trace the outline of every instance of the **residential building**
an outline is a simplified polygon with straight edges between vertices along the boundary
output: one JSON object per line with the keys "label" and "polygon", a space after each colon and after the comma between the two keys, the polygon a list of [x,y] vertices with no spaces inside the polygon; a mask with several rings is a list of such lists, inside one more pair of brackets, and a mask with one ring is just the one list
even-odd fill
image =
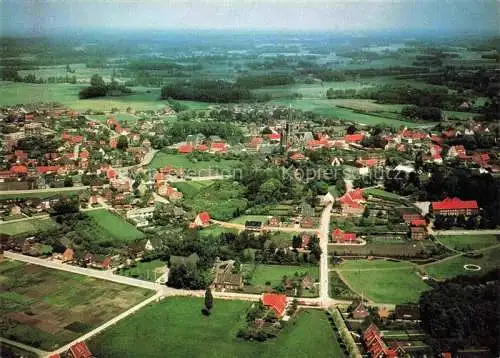
{"label": "residential building", "polygon": [[331,234],[332,242],[341,243],[357,243],[358,241],[356,235],[356,233],[346,233],[337,227],[336,229],[331,232]]}
{"label": "residential building", "polygon": [[192,226],[197,227],[205,227],[209,225],[210,223],[211,218],[209,213],[205,211],[198,214],[195,219]]}
{"label": "residential building", "polygon": [[232,273],[233,268],[233,264],[227,264],[217,268],[214,281],[212,285],[213,288],[218,291],[233,290],[239,290],[243,288],[243,279],[241,273]]}
{"label": "residential building", "polygon": [[287,296],[282,294],[268,293],[264,293],[261,298],[263,305],[273,310],[278,318],[282,318],[285,314],[287,303]]}
{"label": "residential building", "polygon": [[364,305],[365,304],[361,301],[357,302],[359,303],[353,305],[354,307],[351,313],[353,319],[363,319],[369,316],[370,314]]}
{"label": "residential building", "polygon": [[452,198],[447,197],[442,201],[436,202],[432,202],[431,205],[432,212],[437,215],[453,216],[464,215],[473,215],[479,213],[479,208],[476,200],[466,200],[464,201],[456,197]]}

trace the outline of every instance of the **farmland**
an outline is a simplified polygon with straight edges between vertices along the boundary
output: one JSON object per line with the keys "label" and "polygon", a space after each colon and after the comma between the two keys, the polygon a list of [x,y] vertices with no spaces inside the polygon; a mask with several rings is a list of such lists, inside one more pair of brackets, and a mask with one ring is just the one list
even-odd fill
{"label": "farmland", "polygon": [[373,197],[380,198],[386,200],[399,202],[403,202],[408,201],[403,197],[401,196],[381,189],[375,188],[368,188],[363,191],[364,193],[368,195],[372,195]]}
{"label": "farmland", "polygon": [[[134,315],[129,317],[89,341],[90,350],[98,357],[154,357],[163,356],[167,350],[170,356],[213,357],[302,357],[313,351],[317,357],[331,357],[333,353],[337,357],[342,357],[342,353],[326,317],[322,311],[303,311],[293,325],[287,325],[277,338],[263,343],[243,341],[236,338],[236,332],[244,323],[246,311],[250,306],[249,302],[237,301],[215,300],[211,315],[205,318],[200,311],[203,305],[203,300],[197,298],[173,297],[156,304],[147,306]],[[302,338],[314,330],[315,333],[306,340]],[[151,322],[163,322],[159,325],[152,325]]]}
{"label": "farmland", "polygon": [[0,193],[0,200],[34,198],[43,199],[55,196],[55,195],[62,196],[72,196],[77,194],[87,189],[85,187],[80,189],[66,188],[60,188],[57,190],[39,192],[41,191],[28,192],[30,191],[24,191],[20,193]]}
{"label": "farmland", "polygon": [[467,250],[467,251],[480,249],[497,244],[499,242],[498,238],[494,235],[467,235],[447,236],[443,236],[439,235],[437,239],[446,246],[456,250]]}
{"label": "farmland", "polygon": [[0,262],[0,297],[2,302],[0,320],[9,319],[9,323],[1,325],[0,336],[46,350],[51,350],[72,340],[112,318],[119,313],[140,302],[150,295],[150,291],[92,278],[13,261]]}
{"label": "farmland", "polygon": [[12,236],[20,234],[33,234],[45,231],[57,227],[57,225],[52,219],[48,218],[34,218],[30,219],[17,222],[5,222],[0,225],[0,233]]}
{"label": "farmland", "polygon": [[194,176],[204,176],[218,174],[221,170],[226,172],[236,167],[241,163],[237,160],[227,160],[223,159],[219,160],[202,160],[204,161],[190,160],[186,155],[168,154],[160,152],[156,154],[151,163],[150,162],[150,167],[155,169],[170,166],[177,168],[182,168],[186,170],[194,171],[187,174]]}
{"label": "farmland", "polygon": [[131,241],[143,237],[143,233],[136,229],[134,226],[123,220],[115,214],[113,214],[103,208],[102,210],[95,210],[87,212],[87,215],[94,219],[97,224],[103,229],[108,232],[109,235],[119,240],[124,241]]}
{"label": "farmland", "polygon": [[200,181],[178,182],[171,184],[181,192],[183,193],[184,197],[188,198],[192,198],[196,196],[199,192],[201,188],[204,188],[209,186],[215,182],[211,180],[208,180],[204,181]]}
{"label": "farmland", "polygon": [[395,257],[399,257],[414,258],[426,254],[428,255],[434,246],[434,243],[401,241],[395,242],[390,240],[387,242],[368,243],[362,246],[343,246],[329,245],[329,251],[339,256],[366,256],[370,255],[374,256]]}
{"label": "farmland", "polygon": [[[470,258],[463,255],[456,256],[452,258],[439,261],[425,266],[425,270],[432,278],[439,279],[445,279],[457,276],[458,275],[479,275],[496,268],[500,268],[500,263],[498,259],[500,255],[500,247],[497,245],[493,247],[480,250],[475,252],[482,254],[482,257]],[[464,265],[471,264],[480,266],[482,270],[476,271],[468,271],[464,269]]]}
{"label": "farmland", "polygon": [[202,229],[199,233],[201,237],[210,236],[219,236],[220,234],[228,232],[237,234],[239,230],[238,229],[226,228],[222,227],[218,225],[211,225],[210,227]]}
{"label": "farmland", "polygon": [[342,264],[338,270],[340,274],[347,282],[358,294],[362,293],[368,298],[376,302],[385,303],[394,303],[417,302],[421,293],[429,288],[416,273],[416,268],[409,263],[401,262],[379,261],[372,262],[367,260],[359,260],[355,261],[348,261]]}
{"label": "farmland", "polygon": [[244,215],[240,216],[231,220],[232,223],[241,224],[245,224],[246,221],[258,221],[262,222],[263,225],[266,225],[268,220],[268,216],[262,215]]}

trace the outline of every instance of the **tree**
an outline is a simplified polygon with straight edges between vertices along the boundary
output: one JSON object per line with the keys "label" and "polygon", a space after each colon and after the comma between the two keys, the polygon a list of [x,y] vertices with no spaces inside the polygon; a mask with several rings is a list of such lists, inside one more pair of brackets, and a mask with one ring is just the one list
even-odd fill
{"label": "tree", "polygon": [[106,86],[104,81],[102,77],[96,74],[94,74],[91,78],[90,83],[92,87],[104,87]]}
{"label": "tree", "polygon": [[354,125],[350,125],[348,128],[347,126],[346,133],[349,135],[355,134],[357,130],[357,129]]}
{"label": "tree", "polygon": [[298,235],[294,235],[292,241],[292,246],[293,248],[297,248],[301,247],[302,243],[302,240],[300,236]]}
{"label": "tree", "polygon": [[368,218],[370,215],[370,211],[368,207],[365,207],[365,208],[362,215],[364,219],[365,218]]}
{"label": "tree", "polygon": [[122,135],[120,136],[119,137],[117,143],[117,148],[122,150],[126,150],[128,147],[128,140],[126,136]]}
{"label": "tree", "polygon": [[72,187],[73,185],[73,178],[70,176],[66,176],[64,180],[64,187]]}
{"label": "tree", "polygon": [[206,290],[205,295],[205,308],[209,311],[212,309],[213,305],[213,298],[210,287],[209,286]]}

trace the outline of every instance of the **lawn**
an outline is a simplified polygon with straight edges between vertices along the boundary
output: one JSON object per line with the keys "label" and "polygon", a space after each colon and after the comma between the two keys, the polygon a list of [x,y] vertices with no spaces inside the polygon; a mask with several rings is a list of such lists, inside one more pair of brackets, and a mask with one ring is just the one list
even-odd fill
{"label": "lawn", "polygon": [[[70,341],[95,328],[151,295],[151,291],[84,276],[14,261],[5,261],[0,264],[0,323],[0,336],[49,351]],[[6,319],[11,323],[5,324]]]}
{"label": "lawn", "polygon": [[218,225],[211,225],[210,227],[206,228],[203,229],[199,231],[199,235],[203,237],[212,236],[219,236],[220,234],[228,232],[237,234],[240,231],[237,229],[229,228],[225,228]]}
{"label": "lawn", "polygon": [[266,282],[270,282],[272,287],[279,285],[284,275],[285,276],[292,276],[296,273],[300,274],[307,273],[311,276],[313,280],[319,280],[319,267],[315,266],[304,266],[282,265],[266,265],[260,264],[255,266],[251,265],[243,265],[242,271],[246,272],[251,271],[255,268],[251,277],[250,282],[252,286],[265,286]]}
{"label": "lawn", "polygon": [[202,176],[213,175],[222,172],[229,174],[233,168],[237,167],[241,162],[237,160],[227,160],[223,159],[219,160],[214,159],[203,161],[190,160],[186,155],[176,154],[168,154],[159,152],[154,157],[149,166],[156,169],[166,167],[170,165],[175,168],[182,168],[191,172],[185,173],[191,176]]}
{"label": "lawn", "polygon": [[48,218],[35,218],[16,222],[8,222],[0,224],[0,234],[5,234],[11,236],[22,234],[33,234],[49,230],[58,226],[52,219]]}
{"label": "lawn", "polygon": [[[168,356],[179,357],[302,357],[310,356],[323,357],[343,357],[342,353],[324,312],[313,310],[302,312],[294,323],[284,328],[278,338],[263,343],[243,341],[235,337],[237,331],[244,323],[246,312],[250,306],[249,302],[239,301],[215,300],[211,315],[205,318],[201,313],[203,298],[172,297],[153,305],[147,306],[132,316],[128,317],[89,341],[90,350],[98,357],[119,358],[134,357],[163,357],[168,351]],[[155,322],[162,324],[151,324]]]}
{"label": "lawn", "polygon": [[421,293],[430,287],[417,276],[415,267],[410,264],[403,262],[385,262],[379,261],[373,262],[366,260],[358,260],[354,261],[348,261],[340,266],[340,274],[345,278],[355,291],[376,302],[383,303],[394,303],[417,302]]}
{"label": "lawn", "polygon": [[408,200],[403,197],[399,195],[380,189],[376,188],[370,188],[368,189],[364,189],[363,192],[374,197],[375,197],[391,201],[401,202],[405,202]]}
{"label": "lawn", "polygon": [[438,240],[445,245],[452,248],[456,250],[463,250],[467,251],[476,250],[491,246],[500,242],[495,235],[467,235],[447,236],[443,236],[439,235]]}
{"label": "lawn", "polygon": [[262,222],[263,225],[267,225],[268,220],[268,216],[264,215],[242,215],[231,220],[230,222],[232,223],[241,224],[245,224],[246,221],[258,221]]}
{"label": "lawn", "polygon": [[212,180],[207,180],[205,181],[197,181],[177,182],[172,184],[173,186],[183,193],[185,198],[192,198],[196,196],[199,192],[201,188],[204,188],[209,186],[215,182]]}
{"label": "lawn", "polygon": [[100,210],[96,210],[88,211],[86,214],[94,219],[100,227],[107,231],[111,236],[117,239],[124,241],[131,241],[135,240],[144,236],[144,234],[131,224],[125,221],[115,214],[111,213],[105,209]]}
{"label": "lawn", "polygon": [[[27,192],[12,194],[8,194],[0,193],[0,200],[14,199],[35,198],[43,199],[56,196],[72,196],[77,194],[87,189],[83,187],[82,189],[66,190],[61,190],[57,191],[55,190],[51,192]],[[63,188],[66,189],[68,188]]]}
{"label": "lawn", "polygon": [[[483,274],[492,269],[500,268],[500,247],[496,246],[491,248],[477,251],[485,256],[478,258],[469,258],[462,255],[446,260],[439,261],[425,266],[425,269],[432,278],[439,279],[445,279],[457,276],[458,275],[472,275]],[[463,266],[469,264],[479,265],[482,269],[479,271],[466,271]]]}
{"label": "lawn", "polygon": [[120,269],[119,274],[125,276],[131,277],[154,282],[158,278],[164,273],[162,269],[166,266],[166,263],[158,259],[153,261],[143,262],[141,261],[137,262],[135,267]]}
{"label": "lawn", "polygon": [[389,242],[371,243],[361,246],[345,246],[329,245],[328,251],[342,257],[343,255],[350,256],[366,256],[370,255],[373,256],[396,257],[404,256],[407,257],[417,257],[422,251],[429,252],[434,245],[432,242],[411,242],[405,241],[395,242],[391,239]]}

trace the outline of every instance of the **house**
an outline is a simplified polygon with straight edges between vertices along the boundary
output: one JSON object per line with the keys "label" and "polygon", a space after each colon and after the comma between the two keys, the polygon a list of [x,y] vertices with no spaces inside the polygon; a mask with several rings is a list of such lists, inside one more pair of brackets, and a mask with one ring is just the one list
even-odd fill
{"label": "house", "polygon": [[365,201],[362,189],[356,187],[356,189],[348,192],[338,199],[342,209],[342,212],[351,215],[361,215],[364,210],[364,206],[360,204]]}
{"label": "house", "polygon": [[241,273],[232,273],[233,265],[231,264],[226,264],[217,268],[214,281],[212,285],[214,289],[219,291],[232,290],[239,290],[243,288],[243,279]]}
{"label": "house", "polygon": [[91,358],[94,356],[93,355],[90,351],[85,343],[86,342],[79,342],[69,347],[69,352],[73,358]]}
{"label": "house", "polygon": [[372,323],[363,333],[363,340],[366,350],[372,358],[397,358],[404,353],[400,351],[401,347],[395,347],[389,348],[383,340],[380,332],[376,326]]}
{"label": "house", "polygon": [[100,255],[93,255],[93,257],[91,261],[90,262],[91,267],[107,270],[111,268],[112,259],[110,256]]}
{"label": "house", "polygon": [[269,221],[268,225],[274,227],[279,227],[281,224],[281,222],[279,218],[274,216],[270,218]]}
{"label": "house", "polygon": [[432,202],[431,205],[432,212],[437,215],[453,216],[464,215],[473,215],[479,213],[479,208],[476,200],[468,200],[464,201],[456,197],[452,198],[447,197],[442,201],[436,202]]}
{"label": "house", "polygon": [[399,304],[395,306],[394,316],[396,320],[401,320],[420,321],[420,310],[418,305],[414,304]]}
{"label": "house", "polygon": [[184,144],[180,146],[179,146],[177,150],[178,150],[178,153],[183,154],[188,154],[193,152],[194,148],[194,146],[190,144]]}
{"label": "house", "polygon": [[345,143],[350,144],[359,144],[364,138],[364,134],[360,133],[356,133],[358,134],[348,134],[344,136],[344,139]]}
{"label": "house", "polygon": [[295,153],[291,155],[290,158],[293,161],[302,161],[306,159],[305,155],[301,153]]}
{"label": "house", "polygon": [[262,304],[268,308],[273,310],[278,318],[283,318],[287,304],[287,296],[282,294],[268,293],[264,293],[261,298]]}
{"label": "house", "polygon": [[398,207],[400,208],[395,208],[396,213],[398,213],[402,218],[405,223],[410,224],[412,220],[424,219],[422,217],[422,216],[418,210],[412,207]]}
{"label": "house", "polygon": [[21,208],[19,206],[15,205],[11,208],[10,213],[10,215],[15,216],[21,215]]}
{"label": "house", "polygon": [[183,193],[179,191],[175,188],[167,184],[164,184],[158,188],[158,194],[167,198],[172,201],[176,201],[182,199],[183,195]]}
{"label": "house", "polygon": [[352,318],[357,319],[363,319],[369,316],[370,314],[364,305],[365,304],[361,301],[354,303],[352,313],[351,311]]}
{"label": "house", "polygon": [[68,262],[72,262],[74,258],[74,250],[70,248],[66,248],[62,256],[62,262],[64,263]]}
{"label": "house", "polygon": [[368,175],[371,168],[382,165],[385,161],[386,160],[376,158],[372,158],[364,159],[360,158],[356,160],[356,164],[359,169],[358,170],[360,175]]}
{"label": "house", "polygon": [[301,245],[301,249],[303,249],[303,250],[307,249],[309,244],[311,240],[311,236],[307,234],[302,234],[301,238],[302,240]]}
{"label": "house", "polygon": [[333,230],[331,234],[332,242],[341,243],[357,243],[358,241],[356,235],[356,233],[346,233],[337,227],[335,230]]}
{"label": "house", "polygon": [[300,224],[301,227],[304,228],[312,228],[313,226],[313,220],[311,216],[304,216],[301,221]]}
{"label": "house", "polygon": [[246,221],[245,224],[245,230],[250,231],[260,231],[262,228],[262,222],[260,221]]}
{"label": "house", "polygon": [[193,223],[194,225],[194,227],[205,227],[209,225],[210,223],[211,218],[209,213],[205,211],[206,212],[202,212],[197,215]]}
{"label": "house", "polygon": [[410,222],[410,229],[411,239],[414,240],[422,240],[426,238],[427,236],[427,224],[425,220],[423,219],[415,219]]}
{"label": "house", "polygon": [[447,154],[448,157],[453,158],[457,157],[461,159],[466,159],[467,157],[466,151],[463,145],[455,145],[450,148]]}

